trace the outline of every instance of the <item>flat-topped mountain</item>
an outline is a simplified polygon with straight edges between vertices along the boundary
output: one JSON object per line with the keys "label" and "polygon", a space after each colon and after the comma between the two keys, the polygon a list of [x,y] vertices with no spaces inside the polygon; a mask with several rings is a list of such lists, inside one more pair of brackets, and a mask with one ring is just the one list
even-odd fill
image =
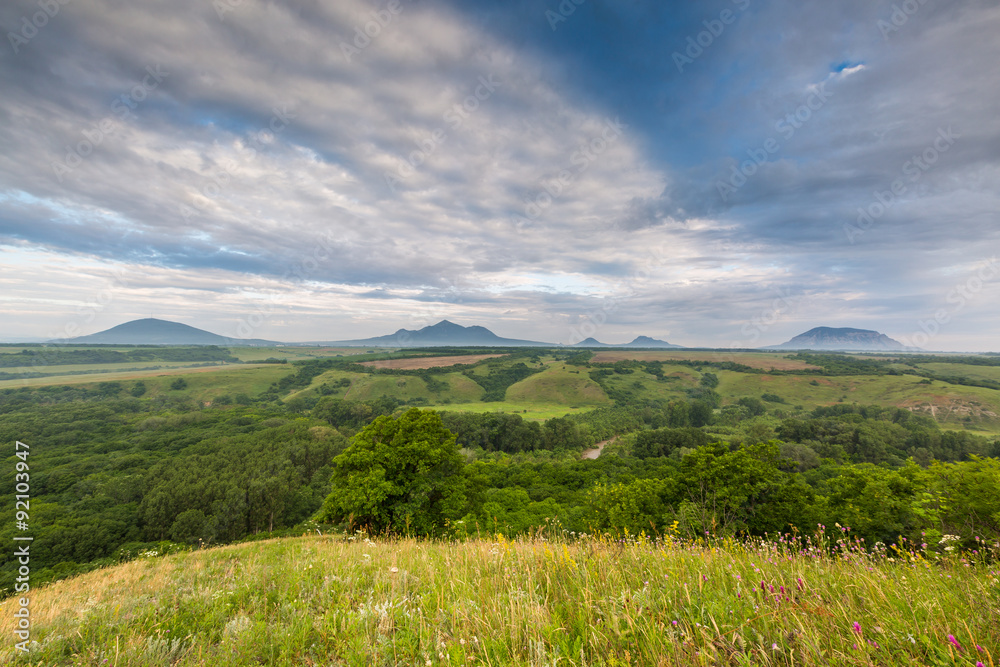
{"label": "flat-topped mountain", "polygon": [[551,344],[534,341],[504,338],[481,326],[464,327],[446,320],[417,330],[399,329],[395,333],[371,338],[339,341],[331,344],[347,346],[382,347],[498,346],[513,346],[550,347]]}
{"label": "flat-topped mountain", "polygon": [[258,339],[239,339],[226,337],[181,323],[152,318],[145,318],[128,322],[94,334],[57,341],[62,343],[79,344],[155,345],[214,345],[229,346],[234,345],[267,346],[280,344],[276,342]]}
{"label": "flat-topped mountain", "polygon": [[907,351],[915,348],[908,348],[901,343],[877,331],[849,328],[816,327],[795,337],[788,341],[779,345],[769,346],[764,349],[862,351]]}

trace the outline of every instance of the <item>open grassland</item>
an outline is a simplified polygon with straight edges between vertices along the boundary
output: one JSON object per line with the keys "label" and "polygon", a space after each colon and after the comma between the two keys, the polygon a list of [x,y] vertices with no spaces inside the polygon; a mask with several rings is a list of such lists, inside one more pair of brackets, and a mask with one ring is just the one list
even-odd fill
{"label": "open grassland", "polygon": [[844,376],[822,377],[777,375],[758,375],[719,371],[720,385],[717,389],[727,402],[734,402],[744,396],[758,397],[765,393],[775,394],[785,399],[790,405],[801,406],[808,410],[840,402],[899,407],[931,415],[944,425],[961,426],[969,424],[991,432],[1000,432],[1000,392],[986,388],[950,384],[942,381],[927,382],[921,378],[913,376]]}
{"label": "open grassland", "polygon": [[280,347],[229,347],[231,354],[242,361],[261,361],[268,358],[284,358],[290,362],[298,360],[329,357],[362,355],[367,353],[366,348],[352,347],[304,347],[282,346]]}
{"label": "open grassland", "polygon": [[391,359],[361,362],[361,365],[383,369],[397,369],[414,370],[446,367],[458,364],[472,364],[482,360],[506,356],[502,354],[483,354],[481,355],[466,355],[446,356],[414,357],[398,359]]}
{"label": "open grassland", "polygon": [[[183,375],[186,379],[195,378],[198,385],[217,385],[217,393],[249,393],[258,391],[252,376],[243,374],[250,371],[268,370],[273,377],[272,382],[290,371],[286,365],[265,364],[231,365],[224,364],[211,366],[164,368],[149,370],[89,373],[78,375],[63,375],[35,378],[26,378],[0,381],[0,389],[28,386],[39,386],[95,384],[100,382],[140,380],[147,384],[159,384],[157,378],[170,376],[170,383],[179,375]],[[166,366],[169,362],[157,362],[157,365]]]}
{"label": "open grassland", "polygon": [[1000,381],[1000,366],[984,366],[968,364],[940,363],[920,363],[917,368],[927,369],[937,375],[965,377],[975,379]]}
{"label": "open grassland", "polygon": [[589,378],[587,370],[561,363],[553,363],[544,370],[512,385],[506,390],[506,400],[515,403],[555,403],[572,407],[609,405],[611,401],[598,384]]}
{"label": "open grassland", "polygon": [[29,374],[34,373],[51,374],[55,376],[62,376],[70,374],[103,374],[112,372],[191,368],[207,365],[223,365],[224,362],[163,361],[153,360],[149,361],[135,361],[116,363],[84,364],[46,365],[8,367],[1,368],[0,372],[15,374]]}
{"label": "open grassland", "polygon": [[523,419],[533,421],[543,421],[553,418],[566,416],[568,414],[576,414],[593,409],[593,406],[571,407],[559,403],[519,402],[507,400],[499,402],[484,402],[480,401],[465,403],[444,403],[433,406],[438,410],[445,411],[484,413],[489,412],[515,413],[520,415]]}
{"label": "open grassland", "polygon": [[[0,649],[0,659],[7,664],[104,666],[214,665],[606,665],[611,666],[744,665],[994,665],[1000,644],[1000,570],[982,555],[952,555],[930,564],[921,552],[865,554],[845,542],[833,554],[778,542],[745,544],[724,540],[695,544],[671,541],[535,538],[454,542],[369,539],[359,536],[289,538],[138,560],[31,590],[32,653],[18,657],[9,638]],[[0,604],[0,634],[12,639],[16,598]]]}
{"label": "open grassland", "polygon": [[639,351],[619,350],[609,351],[601,350],[596,352],[590,360],[594,363],[612,363],[626,360],[649,361],[669,361],[674,360],[736,363],[765,370],[802,370],[819,368],[799,360],[785,358],[788,354],[782,353],[754,352],[734,352],[727,350],[685,351]]}
{"label": "open grassland", "polygon": [[686,391],[697,387],[701,374],[689,367],[663,365],[664,379],[659,381],[655,376],[638,369],[628,374],[613,374],[604,379],[609,391],[618,390],[634,397],[639,397],[669,401],[682,399],[686,398]]}

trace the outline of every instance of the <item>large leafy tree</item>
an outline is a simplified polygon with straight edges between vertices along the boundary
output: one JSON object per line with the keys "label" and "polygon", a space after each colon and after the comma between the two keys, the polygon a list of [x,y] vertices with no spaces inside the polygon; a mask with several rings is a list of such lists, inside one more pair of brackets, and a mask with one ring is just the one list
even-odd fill
{"label": "large leafy tree", "polygon": [[317,517],[323,522],[345,522],[377,532],[386,531],[423,535],[439,533],[447,519],[461,516],[465,505],[463,459],[457,448],[455,436],[445,428],[437,412],[412,408],[398,418],[380,416],[359,432],[345,451],[334,459],[334,469],[331,479],[332,489]]}

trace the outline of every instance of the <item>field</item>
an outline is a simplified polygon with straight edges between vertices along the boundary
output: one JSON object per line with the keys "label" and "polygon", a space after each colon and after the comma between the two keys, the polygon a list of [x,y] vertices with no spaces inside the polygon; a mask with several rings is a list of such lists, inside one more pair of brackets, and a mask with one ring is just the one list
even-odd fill
{"label": "field", "polygon": [[500,354],[484,354],[480,355],[415,357],[361,362],[361,365],[376,368],[413,370],[446,367],[458,364],[472,364],[483,360],[505,356]]}
{"label": "field", "polygon": [[229,348],[233,355],[243,361],[261,361],[268,358],[283,358],[291,362],[297,360],[316,358],[322,358],[334,356],[347,356],[362,355],[367,353],[366,349],[354,347],[310,347],[282,346],[280,347],[233,347]]}
{"label": "field", "polygon": [[[367,351],[360,348],[235,347],[228,350],[244,364],[154,361],[3,368],[9,379],[0,379],[0,389],[60,385],[96,386],[101,382],[144,381],[153,395],[188,396],[206,404],[221,396],[257,396],[298,368],[291,362],[342,358],[381,371],[377,374],[337,369],[322,372],[305,387],[295,387],[279,397],[285,401],[298,398],[312,401],[327,395],[348,400],[372,400],[388,396],[408,403],[479,412],[501,410],[539,419],[573,413],[613,403],[603,388],[588,377],[592,367],[568,365],[557,351],[538,350],[536,356],[494,353],[434,356],[425,351]],[[783,353],[674,350],[597,350],[589,361],[595,365],[629,362],[661,362],[663,378],[659,380],[642,367],[634,367],[626,374],[613,373],[602,381],[608,391],[632,401],[686,401],[705,371],[717,374],[722,407],[743,398],[776,395],[786,403],[771,403],[769,407],[790,412],[844,403],[870,404],[902,408],[934,417],[943,427],[1000,434],[1000,392],[993,388],[952,383],[956,377],[988,383],[1000,381],[1000,366],[955,363],[955,358],[886,365],[901,375],[816,375],[817,367]],[[521,363],[542,371],[507,387],[503,400],[479,404],[485,392],[480,384],[461,373],[442,371],[455,363],[467,364],[473,377],[484,379],[493,371]],[[775,374],[745,373],[714,366],[729,361],[754,368],[781,371]],[[189,388],[175,391],[164,388],[177,375],[193,378]],[[254,364],[269,359],[287,359],[287,364]],[[49,375],[45,377],[10,377],[33,372]],[[428,371],[433,375],[416,377],[412,371]],[[432,377],[438,382],[429,386],[422,377]],[[931,373],[932,380],[911,373]],[[879,357],[862,355],[860,359],[873,360]],[[8,353],[21,348],[0,348]]]}
{"label": "field", "polygon": [[620,350],[610,351],[598,350],[591,360],[596,363],[612,363],[625,360],[654,361],[669,361],[673,360],[718,362],[731,362],[765,370],[793,370],[814,369],[818,367],[794,359],[787,359],[785,353],[756,352],[734,352],[727,350],[687,351],[634,351]]}
{"label": "field", "polygon": [[[192,367],[188,365],[146,370],[125,370],[104,372],[104,365],[90,367],[90,372],[73,375],[55,375],[44,377],[0,380],[0,389],[39,386],[87,384],[102,382],[137,380],[148,381],[155,378],[180,375],[196,377],[211,373],[211,379],[208,383],[198,380],[199,384],[211,384],[223,388],[217,393],[225,393],[230,384],[235,391],[252,391],[258,388],[253,378],[260,375],[243,373],[266,368],[274,378],[288,373],[288,369],[278,365],[267,364],[229,365],[221,364],[217,365]],[[65,369],[65,367],[37,367],[41,372]],[[167,366],[168,362],[157,362],[153,365]]]}
{"label": "field", "polygon": [[[834,556],[784,543],[715,541],[697,544],[666,540],[567,539],[552,528],[548,535],[511,541],[484,537],[463,542],[367,539],[364,535],[288,538],[138,560],[33,590],[30,609],[35,641],[30,664],[117,665],[423,665],[902,665],[993,665],[1000,645],[1000,571],[980,558],[955,555],[940,560],[928,552],[859,554],[849,543],[814,542],[834,549]],[[12,638],[15,598],[0,604],[0,634]],[[10,639],[0,649],[5,664],[29,664],[16,656]]]}
{"label": "field", "polygon": [[574,408],[585,406],[595,406],[611,404],[610,400],[598,384],[589,378],[585,369],[574,368],[561,363],[553,363],[544,370],[513,385],[507,389],[507,400],[516,403],[552,403]]}

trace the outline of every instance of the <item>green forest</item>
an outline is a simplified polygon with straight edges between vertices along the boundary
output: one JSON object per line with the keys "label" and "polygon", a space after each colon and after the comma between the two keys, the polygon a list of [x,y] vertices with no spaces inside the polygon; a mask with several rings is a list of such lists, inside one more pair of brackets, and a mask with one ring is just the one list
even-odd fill
{"label": "green forest", "polygon": [[[869,360],[843,355],[799,355],[803,370],[765,370],[730,361],[592,362],[590,353],[533,351],[442,368],[408,370],[376,368],[338,357],[272,366],[277,379],[254,394],[227,374],[213,390],[212,400],[199,400],[194,375],[0,389],[0,441],[28,443],[31,455],[18,460],[8,448],[8,471],[23,459],[30,471],[33,581],[53,580],[153,551],[160,553],[305,531],[358,530],[416,536],[520,535],[554,524],[571,534],[758,536],[813,531],[819,526],[842,531],[870,546],[908,541],[930,551],[945,549],[947,536],[965,548],[1000,537],[1000,438],[985,429],[946,428],[927,411],[838,400],[810,408],[799,404],[782,379],[802,380],[804,388],[860,375],[873,381],[905,375],[917,389],[950,376],[914,363],[922,361],[955,373],[956,359]],[[543,419],[532,418],[530,409],[489,410],[520,386],[571,395],[570,388],[605,392],[592,406]],[[401,392],[416,380],[425,396],[351,398],[351,392],[389,376]],[[465,381],[474,381],[483,410],[452,409],[449,393]],[[16,563],[9,553],[0,557],[0,589],[10,594]],[[738,396],[733,386],[765,376],[774,391]],[[16,532],[13,506],[0,511],[0,538],[10,540]],[[955,386],[995,392],[972,373]],[[14,476],[4,475],[1,487],[8,498],[14,495]],[[581,459],[582,451],[605,442],[597,459]],[[964,367],[996,369],[994,358]]]}

